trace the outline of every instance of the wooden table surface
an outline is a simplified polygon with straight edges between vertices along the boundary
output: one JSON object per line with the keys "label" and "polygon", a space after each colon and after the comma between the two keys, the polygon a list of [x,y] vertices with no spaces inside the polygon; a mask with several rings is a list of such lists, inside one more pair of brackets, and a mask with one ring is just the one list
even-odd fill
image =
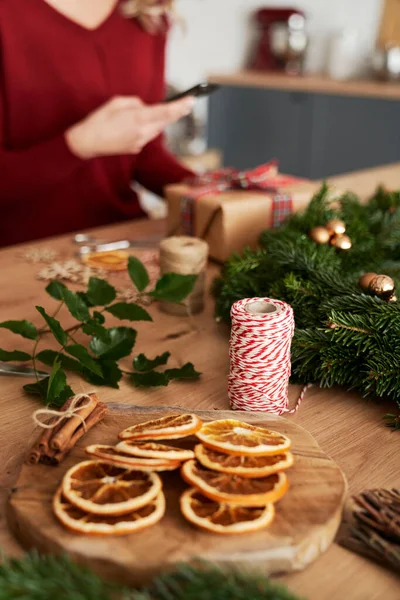
{"label": "wooden table surface", "polygon": [[[350,494],[372,486],[400,487],[399,455],[400,435],[382,426],[382,416],[390,409],[388,405],[378,404],[342,389],[324,390],[312,387],[298,413],[289,417],[310,431],[322,447],[339,465],[347,476]],[[211,409],[229,409],[227,393],[228,355],[228,328],[215,322],[213,315],[213,300],[209,298],[205,312],[193,321],[162,314],[155,305],[151,309],[155,323],[140,323],[137,345],[138,352],[159,353],[170,350],[174,364],[182,364],[190,359],[204,375],[199,382],[176,383],[167,388],[141,392],[123,381],[119,390],[99,388],[101,400],[108,402],[122,402],[140,405],[179,405],[186,408]],[[345,598],[349,600],[400,600],[400,580],[396,575],[334,544],[327,552],[305,571],[281,578],[295,591],[309,600],[332,600]],[[7,529],[3,507],[9,490],[15,482],[23,454],[32,438],[32,412],[40,405],[37,401],[25,395],[21,389],[26,380],[2,376],[0,400],[0,465],[0,547],[12,556],[22,551]],[[41,266],[26,263],[21,257],[21,246],[0,251],[0,320],[26,318],[40,325],[40,318],[34,307],[38,303],[50,311],[55,302],[44,292],[45,284],[35,278]],[[164,232],[165,222],[143,221],[104,228],[95,233],[110,239]],[[391,168],[365,173],[364,187],[359,175],[348,176],[341,185],[350,186],[353,177],[361,191],[369,193],[377,183],[387,178],[400,183],[399,164]],[[50,247],[58,251],[63,259],[72,258],[76,250],[70,235],[36,243],[37,247]],[[0,328],[0,348],[28,350],[31,342]],[[76,391],[87,391],[88,384],[73,375],[68,378]],[[74,321],[64,311],[59,318],[65,327]],[[290,390],[290,400],[294,402],[299,389],[293,386]],[[209,283],[217,272],[216,266],[209,266]]]}

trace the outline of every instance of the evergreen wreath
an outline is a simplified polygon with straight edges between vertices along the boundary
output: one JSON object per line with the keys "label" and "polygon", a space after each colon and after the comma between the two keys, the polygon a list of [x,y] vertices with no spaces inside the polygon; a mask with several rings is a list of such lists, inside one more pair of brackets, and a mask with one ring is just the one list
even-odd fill
{"label": "evergreen wreath", "polygon": [[[368,271],[388,275],[399,283],[400,271],[400,192],[389,192],[380,187],[369,201],[363,205],[356,196],[350,193],[334,198],[324,183],[304,213],[291,215],[280,228],[263,232],[260,239],[260,248],[254,251],[247,249],[241,255],[235,254],[224,265],[221,277],[214,282],[214,293],[216,297],[216,316],[229,323],[231,305],[237,300],[248,297],[270,297],[285,301],[294,308],[296,328],[292,346],[292,383],[318,383],[323,387],[341,385],[357,390],[365,396],[386,397],[397,401],[400,396],[400,303],[386,301],[362,290],[358,283],[360,277]],[[329,245],[319,245],[308,236],[312,228],[326,225],[331,219],[342,219],[346,225],[346,232],[352,240],[352,249],[345,251],[339,250]],[[387,425],[400,430],[400,414],[388,415]]]}

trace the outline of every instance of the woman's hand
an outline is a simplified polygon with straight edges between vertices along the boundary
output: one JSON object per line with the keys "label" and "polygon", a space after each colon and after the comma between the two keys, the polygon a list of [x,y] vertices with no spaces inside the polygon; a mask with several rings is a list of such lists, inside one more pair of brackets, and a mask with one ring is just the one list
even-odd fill
{"label": "woman's hand", "polygon": [[191,112],[193,105],[193,98],[184,98],[175,102],[155,105],[146,105],[137,97],[115,97],[89,115],[85,119],[68,129],[65,135],[68,146],[73,153],[81,158],[86,159],[103,156],[139,153],[145,145],[158,136],[168,124],[178,120]]}

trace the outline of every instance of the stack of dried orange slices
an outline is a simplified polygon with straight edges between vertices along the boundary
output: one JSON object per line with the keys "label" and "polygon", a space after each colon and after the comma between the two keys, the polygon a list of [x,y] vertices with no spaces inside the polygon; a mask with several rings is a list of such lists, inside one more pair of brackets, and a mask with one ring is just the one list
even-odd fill
{"label": "stack of dried orange slices", "polygon": [[[288,489],[288,481],[285,471],[292,466],[291,440],[282,434],[235,420],[221,420],[203,424],[194,413],[168,416],[137,424],[119,433],[120,442],[115,445],[91,445],[85,449],[92,459],[76,465],[67,472],[53,500],[53,508],[57,517],[67,528],[81,533],[111,535],[132,533],[159,522],[166,511],[161,479],[157,472],[181,469],[181,476],[191,487],[182,494],[180,504],[182,514],[191,523],[201,528],[215,533],[232,534],[257,531],[271,524],[275,514],[274,504],[284,496]],[[168,444],[170,440],[177,440],[194,435],[201,441],[188,449],[188,439],[180,447]]]}
{"label": "stack of dried orange slices", "polygon": [[293,456],[289,450],[291,446],[291,440],[282,434],[234,420],[224,420],[207,423],[195,434],[202,443],[195,446],[195,456],[197,460],[189,460],[182,467],[181,473],[184,480],[192,486],[180,497],[181,510],[186,519],[198,527],[217,533],[226,534],[244,533],[261,529],[271,524],[275,513],[274,504],[284,496],[289,486],[287,477],[284,471],[293,465]]}
{"label": "stack of dried orange slices", "polygon": [[67,472],[53,500],[53,510],[60,522],[70,530],[87,534],[114,535],[133,533],[156,523],[162,518],[165,512],[165,499],[162,489],[162,482],[156,471],[169,471],[179,468],[184,461],[194,458],[194,451],[147,440],[167,440],[185,437],[193,434],[201,428],[202,423],[196,415],[184,414],[150,421],[133,426],[121,432],[119,437],[122,441],[115,446],[101,445],[88,446],[85,451],[94,459],[77,464]]}

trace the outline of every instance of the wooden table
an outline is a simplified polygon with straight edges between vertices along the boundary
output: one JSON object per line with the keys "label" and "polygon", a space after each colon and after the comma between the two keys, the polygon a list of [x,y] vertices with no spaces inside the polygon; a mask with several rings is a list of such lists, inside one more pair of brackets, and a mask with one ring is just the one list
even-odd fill
{"label": "wooden table", "polygon": [[[393,433],[382,426],[382,418],[389,407],[383,403],[379,405],[341,389],[325,390],[314,388],[308,393],[299,413],[289,417],[310,431],[324,450],[336,460],[348,478],[350,494],[372,486],[400,486],[399,454],[400,446],[400,434]],[[140,405],[179,405],[186,408],[211,409],[225,409],[229,408],[227,395],[228,353],[228,328],[215,322],[213,315],[213,300],[209,298],[205,312],[196,318],[193,325],[187,320],[165,315],[153,305],[154,324],[142,323],[138,326],[139,333],[137,347],[140,352],[157,353],[170,349],[176,365],[191,360],[203,374],[201,382],[177,383],[165,388],[139,392],[124,381],[119,390],[100,388],[101,400],[109,402],[122,402]],[[332,600],[342,598],[349,600],[400,600],[400,582],[396,575],[334,544],[327,552],[305,571],[281,578],[295,591],[309,600]],[[25,381],[18,378],[1,377],[0,409],[1,414],[0,429],[0,499],[3,507],[8,491],[15,481],[21,460],[32,434],[31,414],[38,406],[38,402],[22,393],[22,386]],[[0,251],[0,320],[26,318],[39,324],[41,319],[33,307],[38,303],[51,311],[54,302],[44,291],[44,284],[35,277],[41,266],[28,264],[20,258],[21,246]],[[358,192],[368,194],[384,177],[400,187],[400,168],[396,165],[391,168],[341,178],[341,185],[351,188],[351,181],[357,182]],[[128,236],[163,233],[166,223],[148,221],[122,224],[96,231],[97,235],[116,239]],[[34,244],[39,247],[51,247],[58,251],[61,258],[71,258],[76,249],[70,235]],[[3,512],[0,508],[0,547],[13,556],[22,551],[8,532]],[[0,347],[7,349],[30,349],[30,342],[0,328]],[[88,388],[83,381],[73,375],[69,378],[75,391],[83,391]],[[65,326],[72,320],[64,312],[60,318]],[[295,400],[299,388],[290,388],[291,402]],[[209,282],[216,273],[217,267],[211,266],[209,270]]]}

